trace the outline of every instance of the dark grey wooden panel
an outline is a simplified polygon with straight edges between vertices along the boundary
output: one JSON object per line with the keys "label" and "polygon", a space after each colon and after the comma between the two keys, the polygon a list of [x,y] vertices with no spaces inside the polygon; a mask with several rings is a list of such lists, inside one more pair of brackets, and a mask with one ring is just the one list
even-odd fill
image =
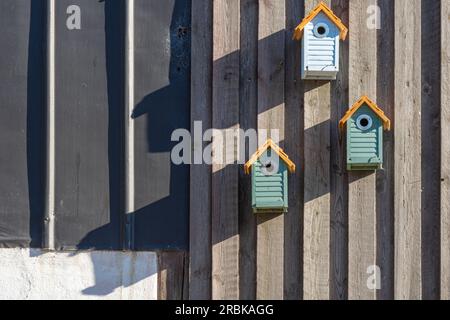
{"label": "dark grey wooden panel", "polygon": [[[239,125],[244,131],[257,128],[257,110],[258,106],[257,99],[257,86],[258,76],[257,72],[258,60],[258,0],[245,0],[240,2],[240,46],[239,57],[240,61],[239,72]],[[246,174],[240,166],[238,173],[239,196],[238,200],[239,211],[238,215],[239,231],[239,299],[244,300],[256,300],[256,216],[253,212],[252,207],[251,180],[251,176]],[[249,146],[245,145],[246,151],[245,160],[252,156]]]}
{"label": "dark grey wooden panel", "polygon": [[179,251],[174,252],[158,252],[158,300],[188,300],[188,292],[187,288],[188,284],[188,277],[187,277],[189,261],[187,252]]}
{"label": "dark grey wooden panel", "polygon": [[294,30],[298,24],[300,17],[304,16],[304,5],[302,1],[294,0],[288,0],[286,4],[285,65],[285,137],[284,141],[285,151],[296,165],[297,169],[295,173],[290,175],[288,181],[289,199],[289,210],[284,219],[284,299],[291,300],[297,300],[302,298],[303,294],[303,231],[302,224],[304,215],[303,210],[304,179],[303,172],[304,164],[302,151],[304,150],[304,108],[303,83],[301,79],[300,67],[301,61],[300,41],[293,41],[292,37]]}
{"label": "dark grey wooden panel", "polygon": [[190,1],[183,0],[157,1],[135,0],[135,108],[133,114],[135,125],[135,179],[134,246],[136,250],[159,249],[188,249],[189,207],[189,167],[173,165],[170,158],[171,149],[178,143],[171,141],[171,134],[177,128],[190,128]]}
{"label": "dark grey wooden panel", "polygon": [[[122,201],[121,181],[122,172],[121,159],[123,154],[122,141],[123,97],[123,12],[122,1],[58,0],[56,4],[56,59],[55,63],[56,75],[56,169],[55,240],[57,249],[79,248],[120,249]],[[70,30],[66,27],[67,9],[71,5],[78,5],[81,10],[81,30]]]}
{"label": "dark grey wooden panel", "polygon": [[422,18],[421,22],[422,32],[422,104],[421,108],[422,116],[421,122],[422,128],[422,226],[422,300],[438,300],[440,296],[440,209],[441,200],[440,196],[441,166],[441,94],[440,90],[441,80],[439,76],[441,72],[441,2],[433,0],[423,0],[421,4],[422,8]]}
{"label": "dark grey wooden panel", "polygon": [[[340,71],[337,76],[337,79],[331,83],[331,130],[330,134],[331,140],[331,170],[330,191],[331,189],[330,226],[330,299],[335,300],[348,300],[348,173],[346,170],[346,146],[339,132],[338,124],[343,115],[347,112],[350,104],[349,97],[349,41],[343,41],[340,45]],[[332,11],[339,17],[346,26],[349,26],[349,1],[332,0]]]}
{"label": "dark grey wooden panel", "polygon": [[[190,221],[189,262],[190,266],[189,273],[189,300],[204,300],[211,299],[211,283],[212,261],[211,238],[211,194],[212,170],[211,166],[206,164],[201,165],[198,164],[191,166],[190,181]],[[195,121],[202,121],[204,128],[210,128],[212,124],[212,71],[213,67],[212,56],[212,38],[213,6],[212,2],[205,3],[201,0],[193,0],[192,5],[192,36],[191,67],[195,72],[191,78],[191,127]],[[194,149],[205,147],[206,143],[196,142]]]}
{"label": "dark grey wooden panel", "polygon": [[2,55],[0,61],[0,77],[2,85],[0,87],[0,241],[0,247],[26,247],[30,246],[37,247],[41,245],[41,236],[43,209],[43,174],[45,149],[44,132],[44,94],[45,71],[43,46],[45,29],[45,10],[44,1],[36,0],[1,0],[0,5],[0,41],[2,49]]}
{"label": "dark grey wooden panel", "polygon": [[[377,294],[377,300],[390,300],[394,299],[394,272],[395,268],[394,263],[395,259],[394,238],[395,221],[394,218],[394,177],[395,173],[394,154],[395,150],[394,141],[395,133],[393,129],[390,131],[385,131],[383,140],[384,150],[383,160],[384,159],[383,169],[377,172],[377,259],[377,264],[380,268],[381,272],[381,288]],[[381,28],[378,32],[378,48],[383,48],[377,52],[377,102],[391,121],[395,123],[395,90],[395,76],[394,72],[395,66],[395,5],[394,1],[388,0],[381,0],[377,3],[380,6],[382,19]]]}

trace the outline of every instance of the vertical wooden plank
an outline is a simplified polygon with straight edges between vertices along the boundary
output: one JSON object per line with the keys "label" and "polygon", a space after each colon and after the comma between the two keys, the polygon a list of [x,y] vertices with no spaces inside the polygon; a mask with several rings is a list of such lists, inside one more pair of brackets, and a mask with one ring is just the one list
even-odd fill
{"label": "vertical wooden plank", "polygon": [[185,300],[187,296],[187,280],[186,282],[187,274],[187,265],[188,263],[187,258],[188,256],[186,252],[179,251],[181,252],[158,252],[158,300]]}
{"label": "vertical wooden plank", "polygon": [[226,160],[235,158],[235,143],[228,133],[238,129],[239,117],[239,40],[240,5],[238,1],[214,0],[213,10],[213,110],[212,123],[214,128],[220,129],[223,134],[226,145],[222,145],[220,139],[213,139],[213,155],[223,154],[223,159],[216,159],[213,163],[212,190],[212,241],[213,245],[212,258],[212,297],[219,300],[239,298],[239,255],[238,200],[238,166],[231,164],[225,164]]}
{"label": "vertical wooden plank", "polygon": [[396,0],[395,5],[395,110],[395,131],[396,135],[395,148],[395,241],[395,264],[396,268],[395,281],[395,299],[421,299],[421,293],[421,157],[421,151],[419,147],[421,143],[421,17],[421,0]]}
{"label": "vertical wooden plank", "polygon": [[[320,81],[305,81],[304,86],[304,155],[305,159],[304,186],[304,251],[303,255],[304,261],[304,300],[329,299],[330,259],[330,131],[330,120],[331,116],[330,107],[330,82]],[[320,1],[316,0],[305,2],[305,14],[309,13]],[[330,0],[324,2],[330,6]]]}
{"label": "vertical wooden plank", "polygon": [[[239,108],[240,128],[244,131],[257,128],[257,96],[258,30],[258,0],[242,0],[240,7],[240,23],[241,27],[240,34],[241,43],[240,52],[240,97]],[[244,170],[240,167],[239,174],[239,227],[240,247],[239,258],[239,291],[241,300],[252,300],[256,299],[256,217],[252,210],[251,189],[251,176],[245,174]],[[245,148],[247,157],[251,156],[250,146]]]}
{"label": "vertical wooden plank", "polygon": [[[284,140],[285,107],[284,100],[285,80],[284,76],[285,58],[285,1],[259,1],[258,44],[258,130],[268,130],[269,136],[272,129],[279,131],[278,137],[275,135],[271,136],[277,143]],[[284,295],[283,285],[284,273],[284,215],[273,214],[258,215],[257,220],[257,299],[283,299]],[[259,141],[260,145],[266,141]]]}
{"label": "vertical wooden plank", "polygon": [[441,230],[441,299],[450,300],[450,160],[450,143],[449,139],[450,135],[450,39],[448,36],[450,33],[450,0],[441,0],[441,47],[441,139]]}
{"label": "vertical wooden plank", "polygon": [[421,22],[422,30],[422,62],[422,99],[421,103],[422,147],[422,269],[422,299],[427,300],[434,300],[440,298],[440,209],[440,165],[441,160],[440,151],[441,146],[440,137],[440,81],[441,31],[440,1],[432,0],[422,0],[422,17]]}
{"label": "vertical wooden plank", "polygon": [[286,99],[285,106],[286,111],[285,124],[285,151],[293,162],[297,165],[298,169],[295,174],[290,174],[288,187],[289,193],[289,209],[284,218],[284,253],[285,257],[284,268],[284,298],[290,300],[297,300],[302,298],[303,294],[303,267],[302,262],[303,230],[302,226],[303,216],[303,195],[304,191],[303,184],[304,180],[303,173],[303,150],[304,146],[303,137],[304,126],[303,111],[302,81],[300,71],[300,42],[293,40],[292,37],[295,29],[304,13],[304,6],[302,2],[297,0],[286,0],[286,29],[285,42],[286,50],[285,99]]}
{"label": "vertical wooden plank", "polygon": [[[331,85],[331,207],[330,218],[331,222],[330,247],[330,299],[335,300],[346,300],[348,297],[348,175],[346,169],[346,147],[341,138],[338,125],[341,118],[345,113],[350,103],[348,98],[349,54],[349,40],[340,43],[340,71],[335,82],[334,80]],[[349,0],[332,0],[332,9],[347,27],[349,24]]]}
{"label": "vertical wooden plank", "polygon": [[[377,263],[380,268],[381,274],[381,288],[378,292],[377,298],[381,300],[392,300],[394,297],[394,130],[389,131],[385,131],[383,143],[384,149],[383,162],[383,170],[377,170]],[[394,24],[394,1],[388,0],[379,0],[378,4],[380,8],[381,18],[381,24],[378,30],[378,48],[383,48],[377,52],[377,102],[391,121],[394,122],[394,69],[395,65],[394,58],[395,53],[394,46],[395,27]]]}
{"label": "vertical wooden plank", "polygon": [[171,156],[173,149],[179,142],[172,140],[173,134],[179,129],[190,130],[190,70],[190,45],[191,1],[183,0],[152,1],[144,0],[134,0],[134,23],[135,37],[134,108],[132,117],[134,121],[134,192],[134,246],[136,250],[187,250],[189,245],[189,178],[190,170],[187,164],[176,165]]}
{"label": "vertical wooden plank", "polygon": [[[211,166],[203,163],[203,150],[204,146],[203,139],[196,139],[194,143],[193,158],[194,162],[191,167],[190,180],[190,255],[189,298],[193,300],[204,300],[211,299],[211,189]],[[201,122],[204,130],[211,128],[212,102],[212,3],[199,0],[193,0],[192,5],[192,52],[191,60],[192,70],[196,70],[191,75],[191,132],[193,132],[194,122]],[[203,132],[195,132],[195,134],[203,136]]]}
{"label": "vertical wooden plank", "polygon": [[[120,249],[120,216],[121,212],[120,189],[120,161],[122,153],[120,140],[123,94],[123,77],[120,66],[122,59],[121,53],[123,45],[120,28],[120,2],[113,3],[102,3],[85,0],[70,1],[62,0],[55,2],[55,162],[55,245],[57,249],[95,249],[115,250]],[[67,11],[73,4],[81,8],[82,22],[79,30],[67,28]]]}
{"label": "vertical wooden plank", "polygon": [[1,29],[0,40],[3,49],[0,61],[0,76],[3,84],[0,88],[0,126],[1,130],[0,145],[0,247],[41,247],[44,201],[45,196],[43,191],[45,168],[45,79],[46,71],[44,43],[45,33],[45,1],[21,1],[7,0],[0,3],[0,25]]}
{"label": "vertical wooden plank", "polygon": [[[356,300],[365,299],[363,300],[376,299],[376,290],[368,287],[367,282],[368,276],[367,271],[369,267],[376,266],[376,172],[349,172],[349,179],[349,299]],[[357,101],[361,96],[366,95],[376,102],[377,86],[377,32],[375,27],[369,28],[367,24],[367,7],[376,5],[376,0],[350,0],[350,34],[349,95],[350,105]]]}

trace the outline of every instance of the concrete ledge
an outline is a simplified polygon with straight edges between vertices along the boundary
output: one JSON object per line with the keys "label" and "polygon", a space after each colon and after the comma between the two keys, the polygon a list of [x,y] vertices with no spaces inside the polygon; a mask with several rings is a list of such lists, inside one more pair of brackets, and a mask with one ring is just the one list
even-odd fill
{"label": "concrete ledge", "polygon": [[55,299],[59,300],[82,299],[157,299],[157,255],[152,252],[109,252],[103,251],[81,252],[54,252],[48,253],[41,250],[17,249],[0,249],[0,299]]}

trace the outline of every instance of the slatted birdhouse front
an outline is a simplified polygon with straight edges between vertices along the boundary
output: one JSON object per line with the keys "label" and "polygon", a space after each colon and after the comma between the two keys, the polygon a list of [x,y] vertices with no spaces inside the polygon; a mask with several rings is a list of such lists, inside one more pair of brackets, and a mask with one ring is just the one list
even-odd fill
{"label": "slatted birdhouse front", "polygon": [[283,213],[288,211],[288,172],[295,173],[296,166],[289,158],[284,151],[271,140],[269,139],[250,159],[245,165],[245,172],[252,175],[252,205],[254,213]]}
{"label": "slatted birdhouse front", "polygon": [[348,29],[326,4],[321,2],[314,10],[310,12],[296,28],[294,34],[294,40],[302,41],[301,60],[302,69],[301,72],[302,79],[309,80],[335,80],[339,69],[339,51],[340,40],[344,41],[347,37]]}
{"label": "slatted birdhouse front", "polygon": [[383,160],[383,134],[384,130],[390,130],[391,122],[380,108],[366,96],[364,96],[354,104],[340,121],[339,126],[342,134],[346,127],[347,143],[347,169],[350,171],[360,170],[361,171],[367,171],[376,170],[382,168]]}

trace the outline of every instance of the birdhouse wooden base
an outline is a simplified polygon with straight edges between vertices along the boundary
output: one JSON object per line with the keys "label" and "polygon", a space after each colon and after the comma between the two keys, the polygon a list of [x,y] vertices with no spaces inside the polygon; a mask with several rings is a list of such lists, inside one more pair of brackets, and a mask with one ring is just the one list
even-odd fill
{"label": "birdhouse wooden base", "polygon": [[306,70],[302,70],[302,80],[336,80],[338,72],[338,70],[334,71],[316,71]]}
{"label": "birdhouse wooden base", "polygon": [[381,163],[379,164],[347,164],[347,170],[350,171],[375,171],[383,168]]}
{"label": "birdhouse wooden base", "polygon": [[253,209],[253,213],[258,214],[271,214],[275,213],[283,214],[288,212],[288,208],[287,207],[283,208],[265,208],[267,209],[255,207]]}

